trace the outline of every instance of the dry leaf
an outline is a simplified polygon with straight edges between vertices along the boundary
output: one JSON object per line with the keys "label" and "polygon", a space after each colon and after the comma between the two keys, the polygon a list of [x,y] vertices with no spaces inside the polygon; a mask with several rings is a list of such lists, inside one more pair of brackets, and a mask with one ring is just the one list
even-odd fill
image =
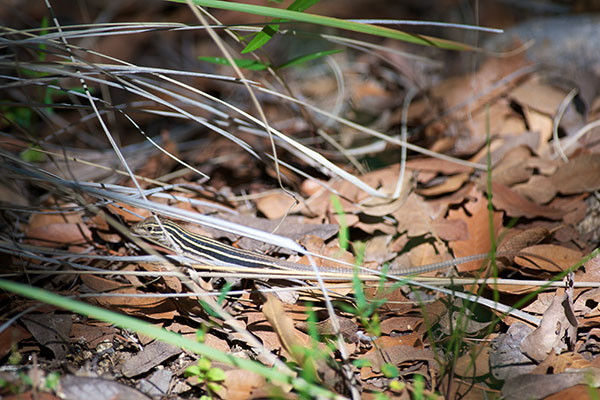
{"label": "dry leaf", "polygon": [[[514,262],[526,268],[546,271],[551,273],[564,271],[572,266],[581,260],[583,256],[579,251],[573,250],[562,246],[550,244],[541,244],[524,248],[522,250],[523,255],[517,255]],[[541,257],[528,256],[527,253],[540,256]]]}
{"label": "dry leaf", "polygon": [[581,399],[581,397],[565,397],[562,395],[566,389],[573,387],[575,385],[590,385],[597,386],[600,382],[600,369],[594,368],[588,368],[572,372],[559,374],[537,375],[539,374],[525,374],[506,381],[502,389],[502,398],[506,400],[539,399],[547,399],[551,394],[556,394],[556,399]]}
{"label": "dry leaf", "polygon": [[536,77],[534,77],[523,83],[514,89],[510,94],[513,99],[522,106],[524,106],[550,116],[554,116],[566,95],[567,94],[546,83],[542,82]]}
{"label": "dry leaf", "polygon": [[375,343],[379,344],[359,358],[371,361],[371,369],[375,372],[379,372],[383,363],[389,363],[396,366],[402,363],[407,362],[425,361],[431,364],[435,364],[435,357],[432,351],[428,349],[418,349],[411,346],[401,345],[383,346],[381,342],[386,340],[383,338],[378,338]]}
{"label": "dry leaf", "polygon": [[559,192],[563,194],[575,194],[583,192],[592,192],[600,189],[600,154],[595,153],[593,154],[586,154],[572,159],[567,163],[559,167],[550,179]]}
{"label": "dry leaf", "polygon": [[450,193],[454,192],[459,189],[469,180],[471,174],[470,172],[462,173],[448,177],[441,183],[437,185],[417,190],[418,193],[424,196],[437,196],[443,194]]}
{"label": "dry leaf", "polygon": [[572,345],[575,337],[577,326],[577,322],[572,316],[572,302],[569,295],[566,293],[561,296],[555,296],[552,302],[548,308],[544,313],[540,326],[536,329],[523,340],[520,345],[520,349],[531,358],[537,361],[543,361],[553,350],[557,355]]}
{"label": "dry leaf", "polygon": [[552,200],[556,195],[557,191],[550,178],[539,175],[535,175],[530,177],[530,178],[527,182],[513,186],[512,189],[523,196],[538,204],[545,204]]}
{"label": "dry leaf", "polygon": [[489,350],[490,342],[483,342],[481,344],[471,347],[468,352],[459,357],[455,365],[454,372],[461,377],[480,377],[490,373],[489,355],[490,349]]}
{"label": "dry leaf", "polygon": [[499,334],[492,344],[489,356],[491,373],[496,379],[505,380],[530,372],[535,368],[535,363],[521,351],[520,345],[524,338],[533,332],[533,328],[521,322],[516,321],[510,325],[507,332]]}
{"label": "dry leaf", "polygon": [[[528,166],[527,161],[531,156],[530,150],[522,145],[507,152],[499,163],[494,168],[492,172],[492,180],[495,182],[510,186],[514,184],[526,181],[531,176],[532,171]],[[482,178],[482,182],[487,182],[487,173]]]}
{"label": "dry leaf", "polygon": [[414,170],[420,174],[426,171],[429,172],[433,172],[437,174],[452,175],[472,172],[473,168],[452,162],[435,158],[417,158],[419,159],[408,160],[406,163],[406,167]]}
{"label": "dry leaf", "polygon": [[[360,210],[364,213],[371,216],[384,216],[393,214],[397,210],[404,204],[414,188],[413,178],[413,174],[411,170],[405,170],[402,183],[402,189],[399,197],[394,199],[374,197],[370,196],[358,203]],[[388,187],[386,188],[381,188],[380,192],[384,193],[392,197],[395,187]]]}
{"label": "dry leaf", "polygon": [[[360,340],[357,334],[359,327],[352,319],[340,316],[336,316],[340,331],[341,334],[345,341],[349,343],[356,343]],[[330,317],[326,319],[315,323],[315,328],[318,334],[321,335],[328,336],[335,335],[335,331]],[[309,327],[307,322],[304,321],[296,323],[296,328],[305,333],[308,333]]]}
{"label": "dry leaf", "polygon": [[264,315],[273,329],[277,334],[281,343],[286,350],[294,359],[299,365],[303,365],[303,361],[305,357],[304,353],[300,349],[304,348],[309,345],[305,336],[300,336],[294,325],[293,319],[289,317],[283,308],[281,301],[277,299],[274,295],[266,292],[267,301],[263,304],[262,311]]}
{"label": "dry leaf", "polygon": [[284,217],[286,215],[291,211],[293,206],[297,204],[296,200],[288,194],[281,192],[272,193],[265,196],[256,201],[256,205],[259,211],[260,211],[269,219],[276,219]]}
{"label": "dry leaf", "polygon": [[543,153],[548,146],[548,142],[552,136],[553,124],[552,118],[548,115],[539,112],[527,106],[523,106],[523,111],[530,131],[536,131],[540,134],[538,147],[534,149],[538,154]]}
{"label": "dry leaf", "polygon": [[438,215],[429,204],[424,201],[422,197],[414,193],[412,193],[408,198],[404,205],[393,214],[398,223],[397,231],[401,233],[406,231],[409,237],[413,237],[422,236],[433,231],[433,221]]}
{"label": "dry leaf", "polygon": [[217,392],[221,399],[236,400],[246,400],[256,398],[251,394],[258,388],[265,386],[267,380],[261,375],[254,372],[242,369],[232,369],[225,371],[225,379],[221,387]]}
{"label": "dry leaf", "polygon": [[[490,251],[491,247],[491,243],[489,223],[489,213],[486,200],[481,192],[475,190],[471,193],[474,195],[474,199],[467,203],[463,209],[455,210],[450,210],[448,218],[450,220],[458,219],[466,222],[468,229],[468,239],[463,240],[450,241],[449,246],[454,252],[455,258],[465,257],[471,255],[486,253]],[[481,261],[468,262],[457,267],[459,271],[474,271],[480,269],[482,265]],[[497,237],[498,233],[502,227],[502,212],[493,212],[494,235]]]}
{"label": "dry leaf", "polygon": [[[123,296],[107,297],[99,296],[86,298],[90,301],[105,307],[109,307],[129,314],[141,316],[145,318],[162,319],[172,319],[178,314],[175,305],[170,299],[161,297],[153,298],[131,297]],[[138,291],[128,285],[124,285],[115,281],[91,275],[84,275],[80,277],[84,283],[94,292],[105,292],[125,294],[138,294]]]}
{"label": "dry leaf", "polygon": [[508,216],[515,217],[519,217],[523,216],[527,218],[543,217],[555,220],[561,219],[566,211],[552,207],[539,205],[525,198],[505,185],[500,183],[492,182],[492,193],[493,191],[492,201],[495,207],[506,212]]}

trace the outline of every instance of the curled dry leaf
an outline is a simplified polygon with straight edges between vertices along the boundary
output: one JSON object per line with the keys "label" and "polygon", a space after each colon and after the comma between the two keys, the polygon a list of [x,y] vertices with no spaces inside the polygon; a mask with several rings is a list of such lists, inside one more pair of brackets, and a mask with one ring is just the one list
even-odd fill
{"label": "curled dry leaf", "polygon": [[[358,203],[360,210],[364,213],[371,216],[380,216],[391,215],[403,205],[413,190],[414,186],[413,171],[406,169],[403,178],[402,185],[402,189],[399,197],[394,199],[374,197],[370,196]],[[390,196],[392,196],[395,189],[395,185],[385,188],[381,188],[380,191]]]}
{"label": "curled dry leaf", "polygon": [[281,343],[289,354],[293,357],[295,361],[302,365],[305,356],[300,349],[305,348],[308,344],[302,335],[301,337],[295,327],[292,318],[289,317],[283,308],[281,301],[276,298],[273,294],[266,293],[267,300],[262,307],[262,311],[272,328],[277,334]]}
{"label": "curled dry leaf", "polygon": [[527,182],[513,186],[513,190],[525,197],[538,204],[545,204],[551,201],[556,195],[557,191],[551,179],[547,177],[539,175],[533,175]]}
{"label": "curled dry leaf", "polygon": [[530,358],[526,356],[520,348],[520,345],[524,338],[533,332],[533,328],[521,322],[516,321],[510,325],[507,332],[500,334],[497,338],[493,340],[489,356],[491,372],[496,379],[505,380],[530,372],[536,367]]}
{"label": "curled dry leaf", "polygon": [[558,354],[573,345],[577,328],[577,322],[573,314],[571,297],[566,292],[563,295],[555,296],[551,304],[544,313],[541,324],[521,342],[520,348],[523,352],[536,361],[541,362],[553,351]]}

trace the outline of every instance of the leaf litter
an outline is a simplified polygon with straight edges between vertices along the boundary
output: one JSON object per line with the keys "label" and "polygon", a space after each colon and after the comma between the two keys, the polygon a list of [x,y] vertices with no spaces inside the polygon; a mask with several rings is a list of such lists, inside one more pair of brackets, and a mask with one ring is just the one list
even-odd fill
{"label": "leaf litter", "polygon": [[[187,292],[180,275],[135,276],[127,272],[159,273],[165,270],[156,264],[117,258],[144,254],[100,215],[92,216],[66,195],[54,191],[37,200],[34,195],[43,185],[11,183],[3,202],[37,207],[40,212],[14,226],[24,245],[69,251],[69,260],[92,268],[123,272],[112,276],[81,275],[76,278],[49,275],[42,286],[61,293],[84,295],[87,302],[151,321],[169,330],[191,335],[204,326],[204,342],[234,354],[274,365],[257,344],[240,331],[246,330],[262,347],[298,365],[319,384],[346,395],[345,386],[354,384],[369,395],[381,390],[392,396],[406,396],[411,387],[394,392],[389,385],[396,378],[412,384],[415,375],[424,376],[429,391],[451,398],[469,392],[478,397],[501,390],[505,398],[557,396],[600,376],[597,367],[600,313],[598,288],[562,285],[540,293],[537,281],[554,279],[596,249],[600,218],[587,207],[591,198],[597,198],[600,181],[600,148],[590,137],[582,138],[564,161],[555,156],[554,119],[568,91],[544,78],[522,55],[506,59],[490,59],[472,74],[444,78],[408,107],[408,125],[421,128],[411,142],[477,163],[484,163],[489,150],[492,163],[490,188],[487,184],[487,172],[445,160],[410,154],[400,196],[394,199],[374,197],[346,180],[332,177],[287,148],[277,156],[314,177],[307,177],[285,167],[281,172],[284,183],[296,192],[295,200],[277,187],[275,169],[258,161],[222,137],[206,136],[200,145],[174,132],[176,125],[167,125],[158,133],[165,149],[204,171],[212,179],[205,183],[168,157],[149,148],[128,147],[127,157],[138,175],[172,185],[161,191],[160,203],[200,213],[206,213],[294,239],[310,251],[353,264],[358,255],[370,269],[385,265],[407,268],[493,251],[505,253],[495,261],[470,261],[450,270],[428,274],[434,279],[454,279],[454,287],[513,305],[542,319],[538,327],[470,302],[411,286],[364,284],[365,299],[377,304],[376,313],[357,312],[358,294],[347,284],[325,282],[338,309],[337,316],[327,315],[322,292],[307,279],[303,282],[230,275],[197,277],[197,282],[206,292],[217,293],[224,288],[235,291],[218,301],[231,320],[223,320],[201,308],[193,298],[167,298],[159,294]],[[132,385],[146,379],[161,388],[171,380],[172,395],[198,393],[199,380],[183,379],[185,368],[198,361],[193,355],[85,318],[65,321],[55,332],[41,320],[63,321],[65,314],[54,309],[35,312],[0,337],[0,355],[35,353],[48,373],[51,369],[50,359],[65,360],[81,370],[91,365],[97,376],[107,373]],[[343,116],[394,135],[402,122],[390,66],[377,59],[363,59],[369,73],[359,67],[347,82],[351,93]],[[336,154],[334,160],[371,187],[389,196],[397,189],[400,168],[397,147],[388,143],[378,155],[383,166],[362,174]],[[219,365],[227,375],[217,394],[224,398],[260,398],[281,390],[251,371]],[[95,167],[82,169],[72,158],[41,165],[64,178],[130,187],[128,178]],[[275,128],[308,140],[307,127],[318,119],[306,114],[307,122],[276,101],[263,99]],[[326,108],[336,100],[331,94],[338,86],[325,70],[315,68],[316,77],[300,85],[296,70],[285,76]],[[288,257],[290,252],[207,227],[201,232],[243,248]],[[330,202],[332,190],[340,199],[354,248],[344,250],[335,236],[342,221]],[[571,118],[561,123],[562,135],[573,135],[581,124],[597,119],[598,107],[582,114],[571,108]],[[125,209],[147,217],[149,211],[115,202],[101,205],[107,214],[129,223],[136,221]],[[121,168],[109,152],[84,148],[80,143],[68,156],[101,160],[112,168]],[[321,337],[334,336],[336,324],[341,330],[347,360],[310,336],[313,329]],[[343,126],[330,129],[348,149],[367,143],[368,138]],[[220,124],[228,124],[255,149],[269,147],[267,140],[243,130],[244,125],[229,117]],[[573,274],[574,282],[598,282],[598,255]],[[244,98],[239,88],[194,78],[197,87]],[[3,255],[8,272],[20,273],[26,253]],[[343,374],[339,365],[349,359],[366,364],[352,367],[357,383]],[[458,278],[492,278],[495,272],[508,282],[469,283]],[[48,269],[48,259],[28,259],[27,269]],[[75,392],[78,384],[64,380],[61,393]],[[445,344],[461,340],[458,354],[451,354]],[[157,123],[154,113],[143,113],[139,122]],[[347,54],[336,54],[339,65],[353,65]],[[16,304],[13,296],[2,295],[21,312],[30,303]],[[106,37],[98,39],[98,48],[114,49]],[[385,373],[388,364],[397,368],[400,379]],[[315,149],[331,150],[312,136]],[[309,310],[319,317],[314,324],[306,320]],[[275,294],[259,295],[259,288],[272,288]],[[524,303],[517,302],[525,293],[536,293]],[[489,379],[490,375],[506,383],[502,386]],[[96,387],[100,381],[90,380],[84,384]],[[164,377],[155,374],[164,368],[169,371]],[[331,261],[317,260],[317,265],[330,265]],[[111,255],[115,259],[87,257]],[[362,162],[375,155],[366,152]],[[466,383],[478,381],[475,389]]]}

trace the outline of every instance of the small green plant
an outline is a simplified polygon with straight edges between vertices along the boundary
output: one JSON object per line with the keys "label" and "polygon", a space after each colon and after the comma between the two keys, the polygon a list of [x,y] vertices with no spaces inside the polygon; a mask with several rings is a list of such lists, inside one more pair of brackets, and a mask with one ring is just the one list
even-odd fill
{"label": "small green plant", "polygon": [[212,367],[212,361],[205,357],[201,357],[196,364],[189,367],[185,370],[184,377],[196,377],[199,383],[205,386],[210,395],[209,397],[203,396],[205,398],[213,398],[214,393],[220,390],[222,387],[220,383],[225,380],[225,372],[220,368]]}

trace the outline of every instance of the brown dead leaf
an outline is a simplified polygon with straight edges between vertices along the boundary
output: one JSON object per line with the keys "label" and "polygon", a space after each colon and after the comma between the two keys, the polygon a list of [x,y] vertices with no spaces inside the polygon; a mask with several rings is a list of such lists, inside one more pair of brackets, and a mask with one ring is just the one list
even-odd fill
{"label": "brown dead leaf", "polygon": [[376,346],[359,359],[371,360],[371,369],[375,372],[379,372],[383,363],[389,363],[396,366],[406,362],[424,361],[434,365],[435,358],[434,353],[428,349],[418,349],[411,346],[402,345],[382,346],[382,342],[383,338],[378,338],[375,342],[379,345]]}
{"label": "brown dead leaf", "polygon": [[530,178],[527,182],[515,185],[511,188],[516,192],[525,197],[538,204],[545,204],[552,200],[556,195],[557,191],[550,178],[539,175],[535,175],[530,177]]}
{"label": "brown dead leaf", "polygon": [[[358,204],[364,201],[368,201],[369,195],[349,182],[336,179],[327,182],[329,186],[336,190],[341,194],[342,198],[340,199],[345,213],[349,214],[353,214],[361,211]],[[400,172],[400,164],[396,164],[377,170],[376,170],[360,176],[361,180],[372,187],[376,188],[385,193],[393,193],[396,187]],[[329,191],[324,191],[306,201],[306,207],[301,210],[305,213],[308,212],[315,215],[320,215],[335,214],[331,204]],[[410,184],[412,173],[406,175],[402,185]],[[408,192],[403,189],[404,194]]]}
{"label": "brown dead leaf", "polygon": [[263,387],[266,383],[266,379],[258,373],[242,369],[233,369],[225,371],[225,379],[222,386],[217,392],[221,399],[238,400],[246,400],[255,398],[252,394],[259,388]]}
{"label": "brown dead leaf", "polygon": [[492,190],[493,194],[492,199],[494,205],[497,209],[504,210],[508,216],[515,217],[519,217],[523,216],[532,219],[536,217],[543,217],[555,220],[561,219],[566,211],[552,207],[539,205],[525,198],[507,186],[496,182],[492,182]]}
{"label": "brown dead leaf", "polygon": [[392,240],[392,235],[377,235],[368,240],[366,244],[364,255],[364,261],[375,261],[378,265],[382,265],[389,260],[395,256],[395,252],[390,251],[390,244]]}
{"label": "brown dead leaf", "polygon": [[[567,388],[557,393],[544,397],[544,400],[561,400],[568,399],[587,400],[591,400],[596,399],[600,397],[600,389],[596,388],[590,386],[588,382],[583,383],[575,385]],[[585,377],[585,371],[578,375]]]}
{"label": "brown dead leaf", "polygon": [[292,208],[297,202],[292,196],[282,192],[275,192],[277,193],[272,193],[265,196],[256,201],[256,205],[259,211],[260,211],[269,219],[276,219],[281,218],[288,214]]}
{"label": "brown dead leaf", "polygon": [[305,355],[300,349],[307,347],[308,343],[305,336],[300,336],[294,325],[293,319],[289,317],[283,308],[281,301],[277,299],[274,295],[266,292],[267,301],[263,304],[262,311],[272,328],[277,334],[281,343],[288,353],[302,366]]}
{"label": "brown dead leaf", "polygon": [[[449,211],[448,220],[460,219],[466,222],[468,229],[468,239],[452,241],[448,244],[454,252],[454,256],[458,258],[478,254],[486,253],[490,251],[491,247],[491,243],[489,223],[489,214],[487,206],[487,202],[482,193],[475,189],[471,192],[474,198],[464,206],[464,209],[452,210]],[[482,264],[479,260],[457,266],[460,272],[473,271],[480,269]],[[493,212],[494,235],[497,237],[498,233],[502,227],[502,212]]]}
{"label": "brown dead leaf", "polygon": [[446,179],[441,183],[437,185],[417,190],[417,194],[418,193],[424,196],[436,196],[440,195],[454,192],[459,189],[469,180],[471,174],[470,172],[466,172],[451,176]]}
{"label": "brown dead leaf", "polygon": [[35,214],[31,217],[25,234],[30,238],[29,243],[37,245],[60,244],[66,244],[73,245],[82,244],[91,241],[92,235],[88,227],[83,222],[81,213],[67,213],[59,215],[53,214]]}
{"label": "brown dead leaf", "polygon": [[[494,168],[492,172],[492,181],[500,183],[510,186],[514,184],[526,181],[532,175],[532,170],[528,167],[527,160],[531,157],[531,153],[529,149],[523,146],[519,146],[507,152],[499,163]],[[486,182],[488,176],[484,175],[482,181]]]}
{"label": "brown dead leaf", "polygon": [[511,97],[522,106],[527,107],[550,116],[554,116],[566,95],[567,94],[546,83],[540,81],[539,77],[533,76],[533,77],[515,88],[511,93]]}
{"label": "brown dead leaf", "polygon": [[123,363],[121,367],[121,372],[125,377],[130,378],[137,376],[146,372],[170,358],[182,353],[184,351],[179,347],[156,340],[143,348],[143,350],[134,355]]}
{"label": "brown dead leaf", "polygon": [[25,325],[28,330],[40,345],[44,346],[51,350],[56,360],[62,361],[67,353],[70,333],[72,324],[72,320],[70,315],[53,313],[35,314],[29,314],[21,317],[21,320]]}
{"label": "brown dead leaf", "polygon": [[[105,307],[109,307],[133,315],[142,316],[146,318],[159,319],[173,319],[178,313],[174,304],[170,299],[162,298],[146,298],[121,296],[109,297],[100,296],[96,297],[88,297],[90,301]],[[123,285],[115,281],[91,275],[84,275],[80,277],[84,283],[94,292],[105,292],[125,294],[136,294],[140,292],[128,285]]]}
{"label": "brown dead leaf", "polygon": [[401,344],[410,344],[405,342],[404,341],[405,335],[416,330],[416,329],[423,321],[422,317],[418,316],[398,316],[387,318],[381,321],[380,325],[381,333],[389,336],[392,332],[401,333],[403,334],[396,337],[400,340]]}
{"label": "brown dead leaf", "polygon": [[[503,237],[498,246],[498,252],[517,252],[525,248],[538,243],[548,236],[550,233],[548,229],[542,226],[534,227],[523,230],[513,229],[509,230]],[[515,256],[505,256],[512,261]]]}
{"label": "brown dead leaf", "polygon": [[[181,281],[178,277],[174,276],[163,276],[162,278],[168,288],[172,291],[176,293],[181,293],[183,290],[183,286]],[[140,263],[139,266],[146,271],[157,272],[168,271],[168,269],[163,266],[159,264],[153,263]]]}
{"label": "brown dead leaf", "polygon": [[[360,210],[367,215],[380,217],[393,214],[397,210],[404,204],[411,193],[414,187],[413,172],[410,170],[405,170],[402,183],[402,189],[399,197],[394,199],[388,198],[382,198],[370,196],[364,199],[358,203]],[[394,193],[396,187],[388,186],[379,190],[382,192],[391,197]]]}
{"label": "brown dead leaf", "polygon": [[16,345],[24,339],[31,337],[31,335],[24,329],[17,325],[10,325],[0,333],[0,358],[2,358],[10,353]]}
{"label": "brown dead leaf", "polygon": [[[548,272],[561,272],[566,270],[582,259],[583,255],[578,251],[557,245],[549,244],[540,244],[522,249],[523,256],[515,256],[515,262],[525,268],[547,271]],[[526,255],[527,253],[540,256],[541,257],[534,257]]]}
{"label": "brown dead leaf", "polygon": [[71,329],[71,337],[76,341],[84,341],[89,348],[94,348],[103,341],[111,342],[113,338],[117,333],[117,328],[116,328],[108,323],[88,320],[83,323],[74,322]]}
{"label": "brown dead leaf", "polygon": [[577,326],[577,321],[572,316],[572,302],[568,294],[564,293],[563,295],[554,297],[552,303],[544,313],[540,326],[536,329],[523,340],[520,345],[520,349],[531,358],[537,361],[541,362],[553,351],[558,354],[571,347],[574,342]]}
{"label": "brown dead leaf", "polygon": [[459,357],[455,365],[454,373],[462,377],[479,377],[490,373],[489,355],[490,351],[490,342],[488,341],[472,347],[468,352]]}
{"label": "brown dead leaf", "polygon": [[420,174],[425,171],[430,172],[434,172],[435,174],[452,175],[472,172],[473,168],[462,165],[452,162],[435,158],[418,158],[406,162],[406,167],[416,171]]}
{"label": "brown dead leaf", "polygon": [[[357,343],[359,339],[357,332],[359,328],[357,324],[352,319],[340,316],[336,316],[338,324],[340,328],[340,332],[345,341],[349,343]],[[315,323],[315,328],[318,334],[321,335],[328,336],[335,335],[335,331],[330,317],[326,319]],[[309,327],[308,322],[302,321],[295,324],[297,329],[305,333],[308,333]]]}
{"label": "brown dead leaf", "polygon": [[594,365],[582,355],[578,353],[570,352],[561,354],[557,355],[555,353],[551,353],[544,361],[537,366],[533,373],[543,373],[550,370],[557,374],[565,372],[569,372],[568,370],[589,368]]}
{"label": "brown dead leaf", "polygon": [[585,154],[572,159],[567,163],[559,167],[556,171],[550,178],[553,184],[561,194],[575,194],[583,192],[592,192],[600,189],[600,153],[594,153],[592,154]]}
{"label": "brown dead leaf", "polygon": [[463,240],[467,239],[468,235],[468,230],[466,222],[462,220],[458,219],[450,220],[451,219],[446,219],[440,216],[433,221],[433,225],[434,233],[441,239],[447,241],[452,241]]}
{"label": "brown dead leaf", "polygon": [[539,399],[582,399],[582,397],[577,396],[573,397],[565,396],[565,392],[581,394],[581,391],[574,391],[575,385],[584,386],[589,389],[589,385],[597,386],[600,381],[600,369],[596,368],[585,368],[587,369],[577,370],[572,372],[557,374],[525,374],[506,381],[502,389],[502,398],[506,400]]}
{"label": "brown dead leaf", "polygon": [[600,288],[596,288],[594,289],[587,290],[576,298],[574,305],[574,309],[578,316],[582,316],[587,319],[590,318],[594,318],[600,316],[600,303],[597,301],[600,297]]}
{"label": "brown dead leaf", "polygon": [[[430,243],[426,242],[412,248],[408,253],[408,256],[411,268],[445,261],[451,258],[447,251],[445,245],[440,245],[440,243]],[[432,271],[429,275],[435,275],[437,271]],[[402,269],[407,269],[407,267],[403,265]],[[393,274],[393,268],[391,270]]]}
{"label": "brown dead leaf", "polygon": [[539,154],[543,154],[547,147],[552,135],[553,123],[551,116],[539,112],[527,106],[523,107],[523,112],[527,121],[527,125],[531,131],[539,132],[540,135],[538,147],[534,149]]}
{"label": "brown dead leaf", "polygon": [[414,193],[412,193],[402,207],[392,214],[398,222],[397,231],[401,233],[406,231],[409,237],[413,237],[422,236],[433,231],[433,221],[437,216],[437,214],[422,197]]}

